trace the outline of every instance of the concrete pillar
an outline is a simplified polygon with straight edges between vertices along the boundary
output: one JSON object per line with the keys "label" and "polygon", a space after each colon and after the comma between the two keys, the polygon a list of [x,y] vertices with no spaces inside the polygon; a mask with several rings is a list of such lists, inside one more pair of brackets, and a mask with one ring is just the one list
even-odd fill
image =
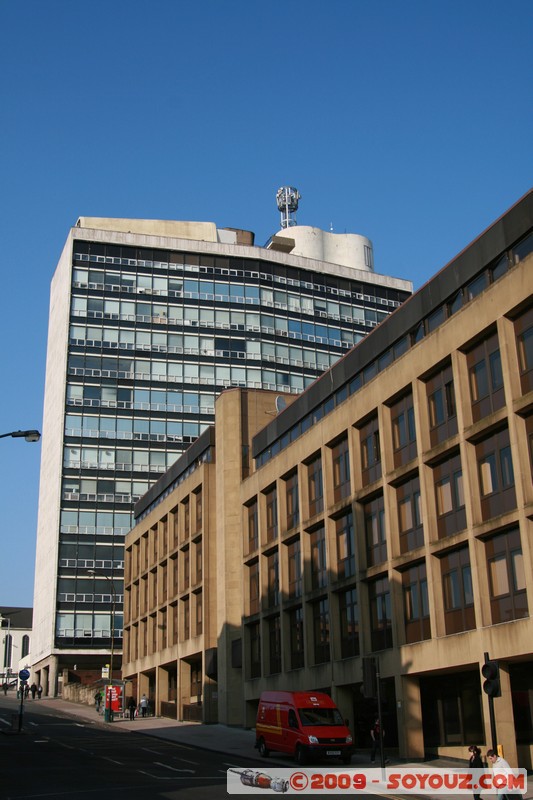
{"label": "concrete pillar", "polygon": [[396,676],[395,681],[397,704],[398,740],[399,744],[399,757],[414,760],[424,758],[424,742],[422,726],[422,717],[419,678],[415,676]]}

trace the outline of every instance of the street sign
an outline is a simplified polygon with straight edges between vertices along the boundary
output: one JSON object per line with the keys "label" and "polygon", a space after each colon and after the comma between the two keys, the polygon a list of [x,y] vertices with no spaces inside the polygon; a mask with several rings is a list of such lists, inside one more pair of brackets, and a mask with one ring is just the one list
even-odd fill
{"label": "street sign", "polygon": [[30,677],[30,671],[25,669],[24,669],[19,672],[19,679],[22,681],[27,681]]}

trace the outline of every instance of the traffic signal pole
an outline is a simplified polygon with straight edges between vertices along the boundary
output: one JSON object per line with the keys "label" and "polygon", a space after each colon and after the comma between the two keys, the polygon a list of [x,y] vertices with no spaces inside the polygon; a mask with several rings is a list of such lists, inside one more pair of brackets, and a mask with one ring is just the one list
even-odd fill
{"label": "traffic signal pole", "polygon": [[499,664],[495,661],[491,661],[488,652],[484,652],[484,658],[485,662],[482,668],[482,673],[486,680],[483,685],[483,689],[488,696],[489,712],[489,718],[491,731],[492,749],[497,753],[497,734],[494,707],[494,697],[501,695],[499,675]]}
{"label": "traffic signal pole", "polygon": [[384,746],[384,732],[382,716],[381,686],[381,681],[379,661],[379,657],[375,657],[376,682],[378,714],[380,729],[380,762],[381,768],[383,771],[385,767]]}

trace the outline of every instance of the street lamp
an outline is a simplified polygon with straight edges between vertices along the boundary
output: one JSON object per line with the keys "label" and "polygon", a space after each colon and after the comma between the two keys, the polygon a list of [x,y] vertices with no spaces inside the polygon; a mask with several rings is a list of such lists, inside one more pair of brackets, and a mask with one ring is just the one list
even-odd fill
{"label": "street lamp", "polygon": [[15,438],[24,438],[28,442],[36,442],[40,440],[41,436],[40,432],[36,430],[27,430],[23,431],[19,430],[2,434],[0,434],[0,438],[10,437]]}
{"label": "street lamp", "polygon": [[[114,645],[115,607],[116,609],[116,595],[113,578],[104,573],[101,577],[103,577],[111,584],[112,598],[111,627],[111,644],[109,670],[109,690],[106,694],[106,702],[104,708],[104,721],[108,722],[112,722],[112,697],[113,675]],[[89,569],[88,573],[96,578],[97,574],[94,569]]]}

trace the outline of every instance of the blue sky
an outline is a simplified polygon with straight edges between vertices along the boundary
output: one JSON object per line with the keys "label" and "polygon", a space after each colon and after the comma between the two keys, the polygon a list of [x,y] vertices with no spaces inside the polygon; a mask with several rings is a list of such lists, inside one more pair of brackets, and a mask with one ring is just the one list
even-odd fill
{"label": "blue sky", "polygon": [[[260,245],[280,227],[274,193],[288,183],[302,192],[298,223],[364,234],[374,242],[376,271],[412,280],[417,289],[532,186],[533,123],[532,0],[403,0],[269,0],[268,4],[246,0],[90,0],[0,0],[0,221],[2,278],[0,432],[41,426],[50,281],[68,231],[80,215],[200,220],[253,230]],[[0,522],[3,544],[0,560],[0,604],[32,606],[40,444],[1,439]]]}

